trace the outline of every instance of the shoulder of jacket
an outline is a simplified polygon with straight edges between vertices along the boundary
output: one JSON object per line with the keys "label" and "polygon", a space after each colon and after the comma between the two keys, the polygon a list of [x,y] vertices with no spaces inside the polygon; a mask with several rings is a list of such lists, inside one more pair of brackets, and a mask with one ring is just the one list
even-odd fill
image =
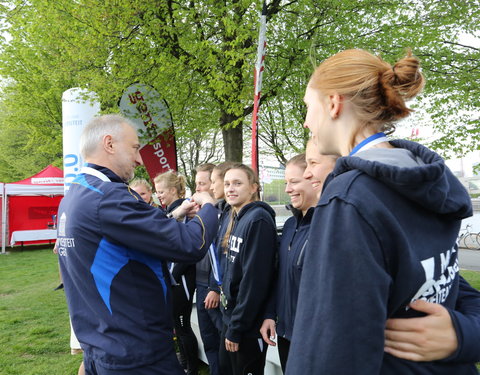
{"label": "shoulder of jacket", "polygon": [[[357,183],[364,184],[367,180],[376,181],[376,183],[381,183],[359,170],[350,170],[336,176],[332,179],[329,182],[322,192],[320,199],[317,206],[327,205],[332,199],[339,199],[348,202],[356,196],[363,193],[362,188],[359,189]],[[355,189],[352,190],[352,185],[356,185]]]}

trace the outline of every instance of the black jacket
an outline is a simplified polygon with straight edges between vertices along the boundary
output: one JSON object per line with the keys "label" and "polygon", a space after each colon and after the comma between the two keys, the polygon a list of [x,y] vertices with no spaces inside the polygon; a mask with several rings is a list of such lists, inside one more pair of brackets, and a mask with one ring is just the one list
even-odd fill
{"label": "black jacket", "polygon": [[293,215],[285,222],[280,242],[278,254],[278,269],[277,278],[275,284],[275,291],[272,295],[267,313],[264,317],[277,320],[276,331],[278,335],[291,341],[291,338],[297,305],[298,294],[303,265],[305,261],[304,255],[308,240],[309,230],[314,208],[312,207],[307,212],[305,216],[298,210],[292,209]]}

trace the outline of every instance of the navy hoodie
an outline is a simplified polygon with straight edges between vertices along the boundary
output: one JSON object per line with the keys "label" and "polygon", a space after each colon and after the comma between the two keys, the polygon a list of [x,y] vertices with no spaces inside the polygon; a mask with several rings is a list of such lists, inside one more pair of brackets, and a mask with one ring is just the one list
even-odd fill
{"label": "navy hoodie", "polygon": [[195,262],[203,257],[217,230],[217,211],[212,204],[206,204],[194,219],[185,224],[166,217],[163,211],[146,203],[115,174],[106,168],[92,164],[88,165],[102,173],[105,180],[91,174],[79,174],[59,206],[58,245],[59,261],[73,327],[86,357],[92,359],[109,369],[131,369],[164,360],[166,364],[176,361],[173,343],[170,279],[166,266],[166,261],[183,262]]}
{"label": "navy hoodie", "polygon": [[[212,271],[211,262],[215,262],[218,268],[220,263],[219,254],[216,254],[214,258],[209,250],[206,255],[201,261],[196,264],[196,285],[203,287],[208,288],[219,293],[218,283],[214,276]],[[228,213],[230,206],[226,204],[226,200],[222,199],[215,204],[215,206],[218,210],[219,224],[219,231],[216,237],[223,236],[224,231],[221,231],[222,225],[222,219],[226,214],[228,217]],[[214,249],[217,249],[217,240],[215,240],[215,245]]]}
{"label": "navy hoodie", "polygon": [[288,340],[291,340],[296,309],[301,275],[304,261],[305,250],[308,243],[308,238],[311,220],[313,215],[314,207],[307,210],[305,217],[300,210],[292,209],[293,215],[285,222],[282,233],[278,254],[278,270],[275,291],[269,305],[265,318],[277,320],[276,327],[276,334]]}
{"label": "navy hoodie", "polygon": [[225,337],[232,342],[241,343],[243,337],[254,338],[261,337],[259,330],[263,322],[266,303],[272,283],[274,272],[275,255],[277,251],[277,237],[274,217],[275,213],[269,205],[263,202],[255,201],[244,206],[237,215],[233,216],[234,222],[233,229],[230,234],[229,239],[222,287],[228,302],[226,308],[221,307],[224,323],[227,327]]}
{"label": "navy hoodie", "polygon": [[[456,240],[462,219],[472,214],[471,201],[465,189],[437,154],[418,144],[406,141],[391,141],[394,147],[409,150],[412,160],[419,162],[409,167],[397,166],[376,161],[365,160],[366,151],[351,157],[340,158],[315,210],[305,257],[294,329],[287,368],[287,374],[472,374],[477,373],[474,363],[430,362],[413,362],[400,359],[384,353],[384,332],[386,319],[418,316],[417,312],[408,308],[408,304],[418,299],[439,303],[452,310],[456,307],[459,285],[458,264]],[[390,154],[397,155],[399,150],[392,149]]]}

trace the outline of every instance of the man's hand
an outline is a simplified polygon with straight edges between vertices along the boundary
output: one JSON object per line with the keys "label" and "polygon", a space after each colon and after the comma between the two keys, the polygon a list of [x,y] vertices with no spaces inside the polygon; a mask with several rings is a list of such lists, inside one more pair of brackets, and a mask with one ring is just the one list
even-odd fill
{"label": "man's hand", "polygon": [[214,291],[209,291],[204,301],[205,309],[214,309],[218,307],[219,305],[219,303],[220,297],[218,293]]}
{"label": "man's hand", "polygon": [[276,328],[275,321],[272,319],[265,319],[260,329],[260,332],[264,341],[269,345],[274,346],[276,346],[276,344],[273,340],[276,336]]}
{"label": "man's hand", "polygon": [[196,204],[193,202],[187,199],[185,199],[180,206],[175,209],[172,213],[172,217],[179,221],[183,220],[184,216],[191,215],[192,211],[194,216],[196,208]]}
{"label": "man's hand", "polygon": [[430,361],[443,359],[448,357],[454,353],[457,349],[458,345],[456,333],[452,323],[450,315],[447,309],[441,305],[427,302],[422,300],[417,300],[409,306],[415,310],[423,312],[428,315],[424,317],[407,319],[391,319],[387,320],[385,334],[385,351],[396,357],[413,361]]}
{"label": "man's hand", "polygon": [[59,239],[57,238],[54,245],[53,250],[52,250],[54,254],[58,254],[59,243]]}
{"label": "man's hand", "polygon": [[190,199],[201,207],[205,204],[208,203],[212,203],[210,204],[214,205],[216,201],[215,200],[208,192],[196,192]]}
{"label": "man's hand", "polygon": [[227,339],[225,339],[225,346],[227,351],[232,352],[237,352],[239,349],[239,343],[235,343]]}

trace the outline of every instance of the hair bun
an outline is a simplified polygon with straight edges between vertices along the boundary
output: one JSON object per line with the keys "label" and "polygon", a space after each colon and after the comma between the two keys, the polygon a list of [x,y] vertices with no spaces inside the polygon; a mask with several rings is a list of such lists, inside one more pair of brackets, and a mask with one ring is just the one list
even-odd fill
{"label": "hair bun", "polygon": [[410,50],[405,58],[401,58],[392,68],[389,64],[385,63],[385,70],[380,74],[379,81],[379,85],[383,93],[384,103],[382,120],[387,121],[394,121],[406,117],[412,110],[405,105],[405,100],[413,98],[422,90],[424,83],[424,78],[420,70],[420,64],[419,60],[412,56]]}
{"label": "hair bun", "polygon": [[422,89],[424,85],[424,78],[420,68],[420,62],[417,58],[413,57],[411,51],[408,51],[407,56],[401,59],[393,66],[392,71],[394,75],[394,89],[398,91],[401,95],[407,99],[415,97]]}

